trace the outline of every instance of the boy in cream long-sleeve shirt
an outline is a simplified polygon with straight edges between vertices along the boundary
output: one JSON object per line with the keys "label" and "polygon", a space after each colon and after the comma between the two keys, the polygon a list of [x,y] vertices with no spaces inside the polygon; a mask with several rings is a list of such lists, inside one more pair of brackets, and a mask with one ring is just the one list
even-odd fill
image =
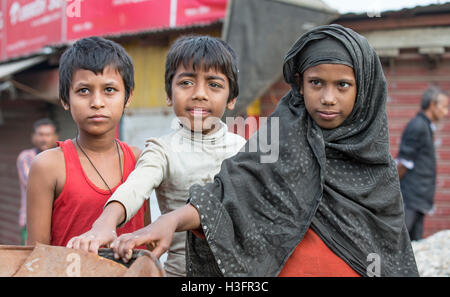
{"label": "boy in cream long-sleeve shirt", "polygon": [[[219,172],[222,161],[236,154],[244,145],[246,139],[227,131],[227,127],[220,119],[226,109],[233,109],[238,94],[236,57],[234,51],[224,42],[219,39],[205,36],[189,36],[179,38],[172,46],[167,56],[165,78],[168,105],[173,107],[175,113],[179,120],[177,129],[171,134],[158,138],[153,138],[149,140],[137,163],[135,170],[131,173],[126,182],[118,188],[107,202],[103,212],[93,225],[91,230],[70,240],[66,247],[96,252],[100,246],[110,243],[115,239],[115,228],[131,218],[155,189],[161,213],[164,214],[184,205],[188,198],[190,185],[212,182],[215,174]],[[167,276],[185,276],[185,233],[175,234],[165,265]]]}
{"label": "boy in cream long-sleeve shirt", "polygon": [[[161,213],[164,214],[183,206],[189,197],[189,189],[191,185],[196,184],[202,185],[213,181],[214,176],[220,171],[221,162],[237,153],[244,144],[246,139],[227,131],[227,127],[224,123],[220,123],[220,128],[215,132],[205,135],[196,135],[186,128],[182,126],[174,132],[164,137],[147,140],[147,145],[140,157],[135,169],[130,175],[124,185],[118,188],[108,202],[114,201],[119,202],[125,207],[126,217],[125,222],[131,219],[154,189],[156,190],[156,194]],[[185,247],[186,233],[176,233],[168,252],[168,257],[165,263],[165,270],[168,275],[179,276],[185,276]]]}

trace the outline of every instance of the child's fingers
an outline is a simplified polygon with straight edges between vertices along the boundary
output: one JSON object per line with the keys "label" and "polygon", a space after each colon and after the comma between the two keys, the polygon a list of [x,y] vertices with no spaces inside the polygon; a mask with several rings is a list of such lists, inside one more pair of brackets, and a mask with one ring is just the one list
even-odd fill
{"label": "child's fingers", "polygon": [[73,249],[77,249],[77,251],[80,247],[80,237],[75,237],[72,243],[72,247]]}
{"label": "child's fingers", "polygon": [[157,246],[151,251],[154,256],[158,259],[164,254],[166,250],[161,246]]}
{"label": "child's fingers", "polygon": [[88,251],[94,253],[98,254],[98,250],[101,244],[99,240],[94,240],[96,239],[92,240],[91,239],[89,246]]}
{"label": "child's fingers", "polygon": [[86,237],[82,236],[80,240],[80,242],[79,249],[84,250],[82,251],[88,252],[89,247],[91,239],[93,238],[91,237]]}
{"label": "child's fingers", "polygon": [[126,262],[131,258],[130,253],[130,249],[131,251],[131,256],[132,254],[132,249],[134,248],[134,244],[129,240],[134,237],[133,236],[132,234],[123,234],[118,238],[114,240],[110,246],[113,250],[114,252],[114,258],[117,259],[121,258]]}
{"label": "child's fingers", "polygon": [[131,258],[132,256],[132,251],[136,244],[133,238],[129,238],[121,242],[121,244],[119,248],[119,254],[120,256],[126,264]]}
{"label": "child's fingers", "polygon": [[119,259],[120,258],[119,256],[117,247],[119,246],[119,238],[117,238],[110,244],[110,248],[113,250],[114,254],[114,257],[115,259]]}

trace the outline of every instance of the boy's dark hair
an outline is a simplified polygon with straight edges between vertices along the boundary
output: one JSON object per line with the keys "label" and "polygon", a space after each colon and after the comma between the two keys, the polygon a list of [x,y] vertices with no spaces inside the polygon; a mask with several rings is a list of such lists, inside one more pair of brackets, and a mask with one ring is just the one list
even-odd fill
{"label": "boy's dark hair", "polygon": [[234,51],[225,41],[209,36],[202,36],[191,35],[180,37],[174,42],[169,51],[166,58],[165,81],[165,88],[169,99],[172,95],[172,81],[178,67],[182,63],[184,67],[188,67],[191,63],[194,71],[200,66],[205,70],[213,69],[221,72],[228,78],[230,89],[228,101],[238,96],[239,92],[238,81],[238,76],[237,57]]}
{"label": "boy's dark hair", "polygon": [[102,73],[107,66],[112,66],[119,72],[123,80],[125,88],[125,102],[127,102],[131,93],[134,88],[134,70],[132,60],[123,47],[115,42],[99,37],[89,37],[78,40],[71,47],[64,52],[60,59],[59,74],[59,98],[69,105],[69,93],[72,82],[72,78],[75,71],[79,69],[89,70],[97,74]]}
{"label": "boy's dark hair", "polygon": [[447,94],[443,91],[443,90],[436,86],[432,86],[425,90],[425,91],[422,96],[421,103],[421,109],[423,110],[427,110],[430,106],[431,102],[437,103],[438,99],[438,96],[442,94],[445,95]]}
{"label": "boy's dark hair", "polygon": [[49,125],[50,125],[54,127],[56,133],[58,133],[58,129],[56,125],[51,119],[47,118],[43,118],[34,122],[33,127],[33,133],[35,133],[38,127],[39,128],[40,126]]}

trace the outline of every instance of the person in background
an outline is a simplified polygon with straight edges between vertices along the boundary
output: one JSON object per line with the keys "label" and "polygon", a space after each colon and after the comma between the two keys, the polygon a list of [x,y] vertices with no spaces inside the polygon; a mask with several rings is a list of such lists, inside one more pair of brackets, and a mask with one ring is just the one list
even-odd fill
{"label": "person in background", "polygon": [[33,145],[33,148],[22,150],[19,155],[16,162],[20,184],[21,200],[19,215],[19,224],[21,231],[21,244],[24,245],[27,236],[26,227],[26,190],[29,170],[33,159],[36,155],[45,150],[55,147],[58,139],[58,133],[57,128],[54,122],[47,118],[43,118],[36,121],[33,125],[33,131],[31,135],[31,141]]}
{"label": "person in background", "polygon": [[433,138],[436,123],[443,119],[448,113],[448,96],[439,88],[434,86],[427,89],[422,96],[421,105],[421,109],[418,113],[407,125],[402,135],[399,153],[397,157],[397,166],[404,203],[405,211],[405,220],[409,235],[411,240],[419,240],[423,238],[423,226],[425,214],[429,212],[433,209],[436,179],[436,156]]}

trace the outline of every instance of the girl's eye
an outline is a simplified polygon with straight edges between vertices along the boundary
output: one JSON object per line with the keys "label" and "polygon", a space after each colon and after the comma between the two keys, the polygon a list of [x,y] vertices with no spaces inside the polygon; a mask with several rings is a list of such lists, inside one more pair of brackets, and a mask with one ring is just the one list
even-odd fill
{"label": "girl's eye", "polygon": [[350,84],[347,82],[339,82],[338,86],[342,88],[346,88],[350,87]]}
{"label": "girl's eye", "polygon": [[319,80],[311,80],[310,83],[314,86],[320,86],[321,85],[321,81]]}

